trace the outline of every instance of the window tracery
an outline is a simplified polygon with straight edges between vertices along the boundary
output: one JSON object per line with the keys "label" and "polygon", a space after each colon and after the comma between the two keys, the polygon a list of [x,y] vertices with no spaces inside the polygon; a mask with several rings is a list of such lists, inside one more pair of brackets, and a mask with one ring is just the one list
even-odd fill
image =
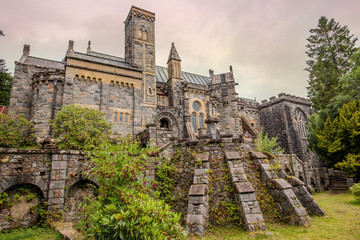
{"label": "window tracery", "polygon": [[295,110],[295,117],[294,115],[295,121],[295,127],[298,133],[301,138],[306,138],[306,136],[308,133],[307,128],[306,130],[306,125],[307,121],[306,117],[304,113],[301,109],[297,108]]}

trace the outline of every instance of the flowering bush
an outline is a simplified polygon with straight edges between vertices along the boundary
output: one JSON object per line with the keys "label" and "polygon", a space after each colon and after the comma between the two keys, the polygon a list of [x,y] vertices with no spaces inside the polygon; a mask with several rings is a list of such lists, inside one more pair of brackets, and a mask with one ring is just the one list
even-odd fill
{"label": "flowering bush", "polygon": [[33,129],[33,125],[31,121],[26,120],[23,114],[17,115],[12,114],[8,115],[0,114],[0,147],[15,148],[23,146],[34,145],[35,143],[35,135],[32,133]]}
{"label": "flowering bush", "polygon": [[150,191],[147,187],[150,181],[144,178],[145,169],[149,168],[154,149],[146,148],[141,148],[138,142],[134,142],[126,138],[115,144],[103,144],[98,148],[88,153],[91,160],[92,168],[88,176],[96,179],[99,185],[97,201],[89,201],[81,206],[81,211],[82,217],[77,227],[87,236],[92,236],[98,239],[178,239],[185,237],[185,233],[179,223],[180,215],[171,211],[169,206],[164,202],[159,200],[155,197],[150,196]]}

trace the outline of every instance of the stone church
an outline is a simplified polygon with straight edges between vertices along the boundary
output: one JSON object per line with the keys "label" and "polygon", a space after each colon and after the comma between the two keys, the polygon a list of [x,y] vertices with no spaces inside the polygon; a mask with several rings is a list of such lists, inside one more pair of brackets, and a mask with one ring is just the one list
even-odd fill
{"label": "stone church", "polygon": [[161,148],[170,142],[183,140],[194,141],[202,139],[239,138],[251,141],[257,134],[261,127],[272,137],[276,137],[286,153],[296,155],[298,163],[297,176],[315,189],[322,189],[326,182],[319,164],[307,147],[306,132],[306,120],[312,112],[310,100],[285,94],[281,94],[259,103],[253,100],[239,97],[234,89],[237,84],[234,78],[232,66],[230,66],[229,72],[217,74],[210,70],[208,77],[184,71],[181,66],[182,61],[174,43],[171,44],[166,67],[157,66],[155,59],[155,13],[133,6],[125,21],[125,58],[92,51],[90,40],[86,53],[75,51],[74,42],[70,40],[63,61],[57,61],[30,56],[30,45],[24,45],[23,54],[20,60],[16,62],[15,73],[10,103],[10,111],[24,114],[28,119],[33,121],[39,143],[52,133],[49,123],[63,106],[72,104],[100,110],[105,113],[108,121],[112,123],[114,135],[121,136],[129,135],[133,137],[140,136],[151,139]]}

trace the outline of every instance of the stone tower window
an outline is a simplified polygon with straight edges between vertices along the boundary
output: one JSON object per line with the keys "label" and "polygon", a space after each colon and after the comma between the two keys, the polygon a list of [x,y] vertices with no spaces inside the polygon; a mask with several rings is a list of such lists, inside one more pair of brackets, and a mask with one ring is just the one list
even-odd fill
{"label": "stone tower window", "polygon": [[117,118],[118,114],[116,113],[114,113],[114,122],[118,122],[118,116]]}
{"label": "stone tower window", "polygon": [[152,95],[152,90],[149,86],[148,91],[148,95]]}
{"label": "stone tower window", "polygon": [[128,122],[129,114],[127,113],[125,113],[125,124],[129,123]]}
{"label": "stone tower window", "polygon": [[301,138],[306,138],[306,136],[308,133],[307,128],[306,130],[306,125],[307,121],[306,117],[304,113],[301,109],[297,108],[295,110],[295,117],[294,115],[295,121],[295,129],[296,129],[298,133]]}

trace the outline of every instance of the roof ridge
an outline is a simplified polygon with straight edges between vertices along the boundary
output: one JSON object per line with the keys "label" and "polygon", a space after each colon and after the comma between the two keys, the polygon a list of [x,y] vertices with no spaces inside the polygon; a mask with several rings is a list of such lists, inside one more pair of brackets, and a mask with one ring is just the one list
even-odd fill
{"label": "roof ridge", "polygon": [[54,62],[64,64],[62,61],[60,61],[48,59],[43,58],[39,57],[32,56],[28,56],[28,58],[33,58],[42,60]]}

